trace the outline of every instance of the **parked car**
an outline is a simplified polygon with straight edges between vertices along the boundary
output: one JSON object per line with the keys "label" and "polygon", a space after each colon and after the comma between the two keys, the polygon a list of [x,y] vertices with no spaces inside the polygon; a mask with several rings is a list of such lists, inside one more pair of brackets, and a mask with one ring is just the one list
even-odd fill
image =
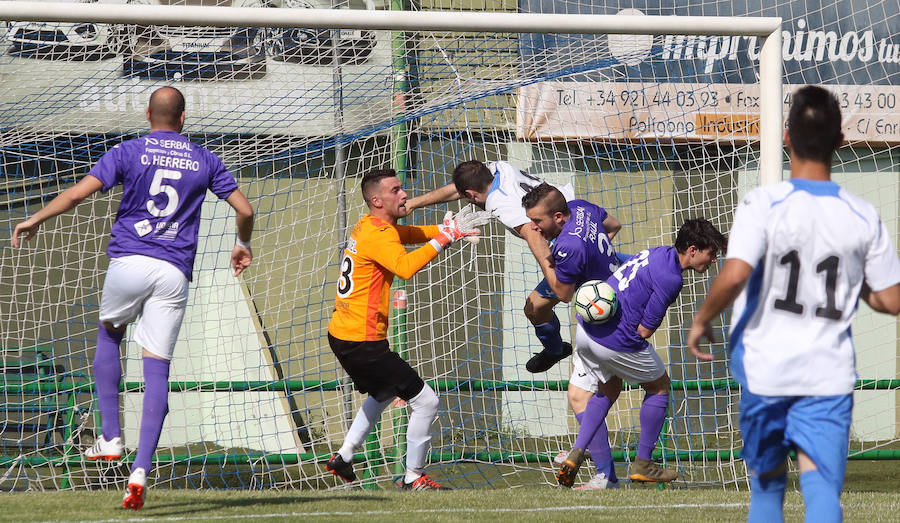
{"label": "parked car", "polygon": [[[5,38],[10,45],[6,52],[10,55],[29,58],[66,61],[98,61],[116,57],[118,47],[113,37],[114,29],[110,24],[55,22],[8,22],[5,33]],[[84,0],[84,3],[92,3],[97,0]],[[82,3],[82,0],[77,0],[76,3]]]}
{"label": "parked car", "polygon": [[[123,26],[122,35],[123,73],[128,76],[152,79],[185,80],[238,80],[263,78],[266,73],[265,29],[250,27],[241,28],[213,27],[145,26]],[[264,7],[263,0],[127,0],[131,3],[171,5],[251,7]]]}
{"label": "parked car", "polygon": [[[289,28],[287,29],[275,29],[271,47],[274,60],[278,61],[321,66],[333,64],[336,55],[341,65],[356,65],[364,63],[368,60],[376,43],[375,31],[364,30],[344,29],[339,30],[303,28]],[[314,4],[307,0],[285,0],[281,8],[295,9],[327,8],[332,5],[326,0],[320,4]],[[351,0],[350,9],[375,9],[372,0]]]}

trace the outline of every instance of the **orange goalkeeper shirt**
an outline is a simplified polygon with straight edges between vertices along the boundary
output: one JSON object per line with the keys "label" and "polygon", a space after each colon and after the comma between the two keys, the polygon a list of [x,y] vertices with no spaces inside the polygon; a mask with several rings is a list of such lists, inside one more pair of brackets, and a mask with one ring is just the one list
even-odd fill
{"label": "orange goalkeeper shirt", "polygon": [[379,218],[366,214],[356,225],[349,240],[342,259],[338,281],[335,307],[328,330],[333,337],[346,341],[377,341],[386,339],[390,287],[395,275],[407,280],[438,255],[438,251],[432,245],[427,244],[411,252],[406,251],[402,244],[424,243],[439,234],[438,226],[415,226],[393,225]]}

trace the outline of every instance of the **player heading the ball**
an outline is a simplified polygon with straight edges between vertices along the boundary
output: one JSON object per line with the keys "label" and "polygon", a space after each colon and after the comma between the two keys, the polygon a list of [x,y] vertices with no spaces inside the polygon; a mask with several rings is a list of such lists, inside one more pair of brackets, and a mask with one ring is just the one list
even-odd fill
{"label": "player heading the ball", "polygon": [[[545,182],[540,178],[519,169],[504,161],[491,162],[486,164],[476,160],[461,162],[453,171],[452,183],[418,197],[410,199],[407,205],[408,211],[433,204],[452,201],[462,198],[489,212],[508,228],[512,234],[525,240],[544,274],[553,269],[549,265],[550,249],[546,240],[531,225],[522,206],[522,197],[531,189]],[[526,369],[533,373],[544,372],[572,353],[571,343],[562,341],[559,320],[553,309],[560,300],[545,279],[527,297],[524,308],[524,312],[544,348],[527,362]],[[602,226],[606,238],[611,241],[622,226],[614,216],[606,214]],[[575,196],[572,184],[557,187],[566,200],[573,200]]]}

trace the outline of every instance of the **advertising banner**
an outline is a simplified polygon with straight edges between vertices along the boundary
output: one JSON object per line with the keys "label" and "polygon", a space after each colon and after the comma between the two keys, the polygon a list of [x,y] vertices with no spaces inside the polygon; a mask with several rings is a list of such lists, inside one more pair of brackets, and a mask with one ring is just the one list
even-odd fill
{"label": "advertising banner", "polygon": [[[738,36],[622,35],[549,36],[524,34],[519,40],[522,59],[552,62],[553,54],[588,49],[596,56],[608,56],[609,67],[580,76],[579,81],[557,81],[520,88],[516,130],[520,139],[592,139],[623,140],[652,138],[682,140],[756,140],[759,131],[758,82],[759,38]],[[588,5],[570,6],[548,0],[520,0],[520,9],[527,12],[577,12],[626,16],[657,15],[706,16],[778,16],[783,18],[784,110],[787,115],[793,91],[805,84],[821,84],[836,94],[841,105],[846,140],[874,144],[900,144],[900,113],[897,99],[900,95],[900,9],[886,14],[883,4],[872,5],[862,0],[831,1],[815,0],[788,0],[776,6],[754,7],[750,4],[716,1],[675,8],[670,2],[634,1],[628,9]]]}

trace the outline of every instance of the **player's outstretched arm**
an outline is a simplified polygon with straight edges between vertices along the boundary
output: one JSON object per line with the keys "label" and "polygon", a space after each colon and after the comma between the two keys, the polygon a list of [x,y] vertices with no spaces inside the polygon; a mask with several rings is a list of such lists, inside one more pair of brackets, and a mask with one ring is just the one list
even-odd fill
{"label": "player's outstretched arm", "polygon": [[26,220],[16,225],[12,237],[12,246],[17,249],[20,245],[20,236],[22,241],[28,241],[34,236],[42,223],[48,219],[71,210],[89,196],[101,189],[103,185],[99,179],[88,174],[73,186],[68,188],[56,197],[47,205]]}
{"label": "player's outstretched arm", "polygon": [[[405,280],[410,278],[440,253],[445,248],[458,239],[469,237],[476,237],[479,231],[475,226],[485,224],[490,218],[490,214],[483,211],[471,212],[465,209],[454,216],[452,212],[448,212],[443,223],[437,226],[438,232],[428,243],[408,253],[403,246],[401,239],[402,226],[381,228],[374,232],[366,243],[365,255],[395,275]],[[412,235],[404,233],[407,240],[413,239]],[[430,234],[434,234],[434,227],[428,227]],[[361,242],[356,248],[362,249]]]}
{"label": "player's outstretched arm", "polygon": [[703,338],[715,342],[711,324],[712,320],[720,314],[726,307],[730,305],[743,289],[753,269],[749,264],[742,260],[735,258],[729,258],[725,263],[721,271],[713,282],[706,298],[695,316],[688,334],[687,344],[692,354],[702,361],[710,361],[714,359],[713,355],[700,349],[700,344]]}
{"label": "player's outstretched arm", "polygon": [[455,185],[451,183],[442,187],[429,192],[423,195],[408,199],[405,205],[408,214],[415,209],[424,207],[440,203],[444,203],[458,200],[461,196],[457,191]]}
{"label": "player's outstretched arm", "polygon": [[252,251],[250,247],[250,242],[252,234],[254,221],[254,213],[251,205],[247,199],[238,188],[225,200],[236,211],[237,239],[231,255],[231,264],[234,271],[234,276],[238,276],[245,269],[250,266],[252,259]]}

